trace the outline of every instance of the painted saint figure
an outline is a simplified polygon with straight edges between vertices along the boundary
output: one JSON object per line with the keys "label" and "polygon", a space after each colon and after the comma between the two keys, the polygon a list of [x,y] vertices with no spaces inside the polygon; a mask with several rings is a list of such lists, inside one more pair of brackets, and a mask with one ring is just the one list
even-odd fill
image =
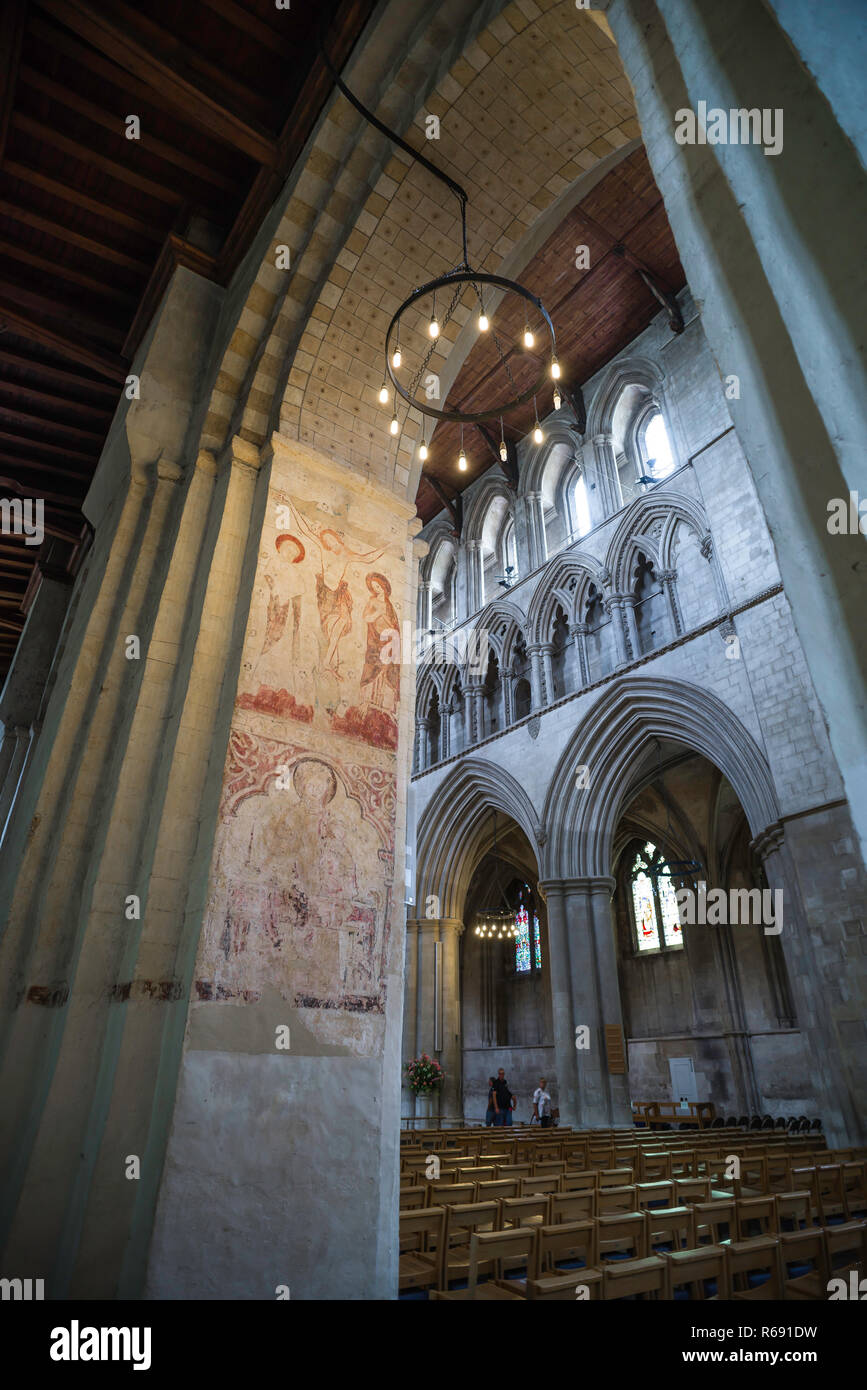
{"label": "painted saint figure", "polygon": [[366,626],[366,639],[365,660],[360,682],[362,695],[362,716],[366,717],[372,707],[392,716],[399,702],[400,668],[397,662],[387,659],[391,635],[399,632],[398,618],[390,599],[391,585],[385,576],[378,572],[374,572],[366,577],[366,584],[371,596],[362,612]]}

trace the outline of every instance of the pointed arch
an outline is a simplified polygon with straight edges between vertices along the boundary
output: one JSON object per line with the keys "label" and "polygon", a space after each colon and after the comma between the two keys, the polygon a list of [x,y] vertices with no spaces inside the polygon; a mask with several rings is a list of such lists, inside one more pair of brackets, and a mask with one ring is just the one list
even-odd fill
{"label": "pointed arch", "polygon": [[[584,717],[559,761],[546,796],[545,876],[552,879],[610,875],[614,835],[629,784],[629,774],[650,738],[667,738],[700,753],[724,773],[742,804],[754,838],[779,820],[779,808],[770,768],[759,746],[733,712],[709,691],[687,682],[665,678],[625,677],[608,687]],[[587,767],[590,781],[586,787],[577,787],[576,768]]]}
{"label": "pointed arch", "polygon": [[588,410],[587,425],[587,435],[611,434],[614,412],[623,390],[630,385],[640,386],[659,400],[663,391],[664,373],[659,365],[651,358],[638,355],[632,355],[617,360],[608,367],[598,385]]}
{"label": "pointed arch", "polygon": [[482,476],[468,503],[464,515],[463,537],[466,541],[481,540],[488,512],[492,503],[499,498],[505,499],[507,513],[514,516],[514,507],[515,493],[511,490],[503,477],[493,473]]}
{"label": "pointed arch", "polygon": [[615,592],[624,592],[630,588],[630,577],[634,556],[640,549],[653,560],[658,569],[670,568],[672,537],[677,521],[682,520],[703,541],[710,536],[705,510],[698,501],[680,492],[657,489],[639,498],[627,507],[610,540],[605,561],[606,568],[610,571]]}
{"label": "pointed arch", "polygon": [[605,591],[609,578],[608,572],[595,557],[579,550],[553,557],[540,577],[528,608],[527,621],[528,642],[547,642],[557,604],[561,606],[570,624],[579,621],[585,593],[591,582],[601,593]]}
{"label": "pointed arch", "polygon": [[441,917],[460,918],[470,878],[476,866],[493,842],[493,810],[505,814],[521,828],[538,862],[542,832],[541,822],[525,791],[513,776],[499,765],[475,757],[463,760],[447,774],[422,815],[417,831],[417,856],[416,897],[420,904],[433,895],[439,901]]}
{"label": "pointed arch", "polygon": [[482,610],[478,616],[475,626],[478,630],[487,632],[489,644],[497,657],[502,671],[511,661],[515,643],[519,636],[528,642],[527,630],[528,626],[527,617],[515,603],[506,599],[497,599]]}

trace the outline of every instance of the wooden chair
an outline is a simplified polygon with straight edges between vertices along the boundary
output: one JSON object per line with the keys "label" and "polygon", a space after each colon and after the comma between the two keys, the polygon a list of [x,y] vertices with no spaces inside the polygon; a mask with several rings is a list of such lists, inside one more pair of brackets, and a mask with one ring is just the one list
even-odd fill
{"label": "wooden chair", "polygon": [[547,1195],[530,1195],[500,1200],[500,1229],[509,1229],[514,1226],[535,1226],[546,1224],[550,1217],[550,1204],[551,1198]]}
{"label": "wooden chair", "polygon": [[[599,1268],[596,1248],[597,1232],[596,1222],[578,1221],[538,1228],[537,1236],[535,1272],[527,1282],[527,1294],[530,1299],[575,1301],[578,1286],[586,1286],[590,1299],[598,1298],[601,1293],[602,1274]],[[557,1261],[577,1255],[585,1260],[584,1266],[570,1269],[557,1268]]]}
{"label": "wooden chair", "polygon": [[635,1209],[643,1210],[655,1204],[661,1207],[668,1207],[674,1205],[675,1181],[662,1181],[660,1182],[640,1182],[635,1185]]}
{"label": "wooden chair", "polygon": [[399,1211],[425,1208],[427,1193],[425,1186],[404,1185],[400,1186],[399,1203]]}
{"label": "wooden chair", "polygon": [[710,1201],[692,1204],[696,1220],[696,1236],[700,1244],[705,1236],[710,1244],[720,1245],[731,1239],[736,1229],[737,1208],[736,1201],[732,1199],[714,1199]]}
{"label": "wooden chair", "polygon": [[739,1198],[737,1204],[736,1233],[737,1239],[742,1241],[758,1235],[775,1235],[777,1231],[777,1210],[774,1195]]}
{"label": "wooden chair", "polygon": [[595,1191],[581,1192],[565,1192],[550,1195],[550,1219],[553,1224],[568,1221],[596,1219],[597,1213],[597,1195]]}
{"label": "wooden chair", "polygon": [[848,1216],[844,1187],[843,1166],[838,1164],[817,1165],[817,1180],[820,1217],[823,1224],[827,1224],[832,1216]]}
{"label": "wooden chair", "polygon": [[495,1166],[489,1165],[461,1165],[458,1170],[458,1182],[471,1182],[476,1184],[482,1182],[495,1180],[496,1176]]}
{"label": "wooden chair", "polygon": [[686,1179],[676,1179],[674,1183],[675,1192],[674,1197],[675,1204],[706,1202],[710,1200],[710,1183],[708,1178],[695,1178]]}
{"label": "wooden chair", "polygon": [[524,1300],[526,1281],[507,1280],[501,1276],[479,1283],[479,1273],[492,1268],[498,1270],[506,1260],[510,1264],[520,1263],[529,1267],[536,1234],[528,1228],[516,1228],[511,1230],[487,1232],[474,1231],[469,1238],[466,1289],[454,1291],[444,1289],[432,1291],[430,1298],[454,1301],[495,1301]]}
{"label": "wooden chair", "polygon": [[649,1254],[657,1253],[657,1246],[664,1245],[673,1250],[697,1248],[695,1212],[693,1208],[686,1206],[675,1206],[667,1208],[655,1208],[646,1210],[647,1244]]}
{"label": "wooden chair", "polygon": [[[767,1236],[740,1241],[731,1241],[725,1247],[732,1300],[764,1301],[781,1299],[783,1295],[780,1243],[778,1237]],[[766,1273],[767,1276],[762,1283],[751,1283],[750,1279]]]}
{"label": "wooden chair", "polygon": [[652,1152],[642,1151],[639,1172],[640,1182],[671,1180],[671,1158],[668,1153],[658,1151]]}
{"label": "wooden chair", "polygon": [[[817,1300],[827,1298],[827,1286],[829,1278],[827,1249],[823,1229],[809,1227],[804,1229],[783,1232],[780,1236],[780,1255],[784,1285],[784,1299]],[[795,1274],[790,1272],[789,1266],[799,1267],[808,1262],[812,1267]]]}
{"label": "wooden chair", "polygon": [[470,1241],[472,1234],[489,1232],[499,1227],[500,1211],[497,1202],[484,1202],[451,1207],[447,1207],[439,1273],[438,1288],[442,1291],[448,1291],[451,1280],[466,1277],[470,1259]]}
{"label": "wooden chair", "polygon": [[565,1161],[561,1160],[537,1162],[533,1164],[533,1176],[543,1176],[560,1175],[566,1172],[567,1165]]}
{"label": "wooden chair", "polygon": [[867,1217],[867,1162],[862,1159],[842,1163],[843,1192],[848,1219]]}
{"label": "wooden chair", "polygon": [[604,1264],[602,1296],[604,1300],[651,1296],[657,1299],[670,1299],[669,1284],[669,1270],[666,1260],[658,1256],[651,1256]]}
{"label": "wooden chair", "polygon": [[602,1169],[598,1170],[598,1185],[600,1190],[613,1187],[620,1187],[634,1183],[633,1171],[631,1167],[618,1167],[620,1168]]}
{"label": "wooden chair", "polygon": [[531,1176],[531,1163],[517,1164],[508,1163],[497,1165],[497,1175],[498,1179],[518,1179]]}
{"label": "wooden chair", "polygon": [[399,1213],[399,1290],[404,1291],[409,1289],[431,1287],[438,1283],[444,1246],[446,1211],[444,1207],[438,1206]]}
{"label": "wooden chair", "polygon": [[[670,1295],[673,1300],[676,1288],[685,1287],[690,1300],[705,1300],[709,1297],[722,1301],[730,1299],[730,1289],[725,1247],[715,1245],[707,1245],[691,1249],[671,1251],[665,1256],[669,1266],[669,1283]],[[707,1294],[706,1283],[714,1281],[717,1291],[712,1295]]]}
{"label": "wooden chair", "polygon": [[[595,1220],[574,1220],[555,1224],[549,1224],[537,1228],[536,1254],[532,1277],[540,1278],[561,1272],[557,1267],[558,1261],[581,1259],[585,1266],[592,1268],[598,1264],[598,1230]],[[569,1278],[576,1274],[575,1268],[566,1271]]]}
{"label": "wooden chair", "polygon": [[644,1212],[631,1212],[612,1215],[602,1215],[597,1218],[598,1232],[598,1252],[600,1260],[604,1263],[608,1255],[629,1252],[629,1258],[639,1259],[647,1257],[647,1232]]}
{"label": "wooden chair", "polygon": [[441,1205],[453,1206],[466,1205],[475,1202],[475,1184],[471,1182],[454,1183],[442,1182],[428,1184],[428,1206]]}
{"label": "wooden chair", "polygon": [[559,1192],[560,1188],[560,1177],[556,1175],[549,1176],[533,1176],[521,1179],[521,1195],[547,1195]]}
{"label": "wooden chair", "polygon": [[863,1277],[867,1270],[867,1224],[856,1221],[824,1228],[827,1264],[829,1277],[845,1277],[854,1269]]}
{"label": "wooden chair", "polygon": [[475,1201],[497,1201],[509,1198],[519,1197],[519,1181],[515,1179],[482,1181],[475,1184]]}
{"label": "wooden chair", "polygon": [[561,1177],[560,1192],[573,1192],[596,1191],[598,1187],[598,1169],[588,1171],[567,1171]]}
{"label": "wooden chair", "polygon": [[777,1232],[782,1233],[812,1228],[811,1200],[809,1191],[805,1190],[788,1192],[774,1194],[777,1219]]}
{"label": "wooden chair", "polygon": [[600,1189],[596,1195],[597,1211],[598,1215],[610,1215],[623,1212],[633,1212],[637,1209],[636,1198],[636,1189],[634,1185]]}

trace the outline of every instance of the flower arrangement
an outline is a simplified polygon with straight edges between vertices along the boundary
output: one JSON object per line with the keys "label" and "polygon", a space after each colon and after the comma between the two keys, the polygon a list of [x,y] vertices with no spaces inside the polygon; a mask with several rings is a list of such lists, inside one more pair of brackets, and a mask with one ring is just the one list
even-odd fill
{"label": "flower arrangement", "polygon": [[438,1061],[424,1053],[419,1057],[413,1059],[406,1064],[407,1081],[410,1088],[416,1096],[430,1094],[440,1085],[444,1078],[445,1074]]}

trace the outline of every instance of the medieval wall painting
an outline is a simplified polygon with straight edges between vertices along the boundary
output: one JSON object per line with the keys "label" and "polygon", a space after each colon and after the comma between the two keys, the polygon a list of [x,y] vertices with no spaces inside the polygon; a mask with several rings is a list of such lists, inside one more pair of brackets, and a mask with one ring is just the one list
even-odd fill
{"label": "medieval wall painting", "polygon": [[366,505],[357,495],[316,481],[301,459],[293,462],[291,495],[276,470],[272,477],[238,685],[213,854],[204,926],[197,957],[194,1007],[265,1003],[278,995],[322,1041],[340,1041],[362,1052],[376,1052],[384,1025],[394,870],[400,665],[394,659],[399,617],[396,599],[405,581],[405,522],[396,516],[385,534],[365,530]]}
{"label": "medieval wall painting", "polygon": [[199,955],[196,986],[198,999],[258,999],[265,990],[276,990],[295,1008],[382,1013],[390,905],[395,801],[394,776],[380,769],[313,754],[300,746],[236,731],[232,733],[220,817],[219,848],[213,870],[211,899]]}
{"label": "medieval wall painting", "polygon": [[370,547],[312,515],[285,494],[275,492],[277,528],[266,528],[260,560],[261,589],[255,598],[237,706],[242,709],[271,714],[341,733],[380,748],[397,749],[400,664],[382,658],[396,647],[388,635],[400,629],[392,595],[395,580],[382,571],[395,567],[396,555],[387,556],[385,547]]}

